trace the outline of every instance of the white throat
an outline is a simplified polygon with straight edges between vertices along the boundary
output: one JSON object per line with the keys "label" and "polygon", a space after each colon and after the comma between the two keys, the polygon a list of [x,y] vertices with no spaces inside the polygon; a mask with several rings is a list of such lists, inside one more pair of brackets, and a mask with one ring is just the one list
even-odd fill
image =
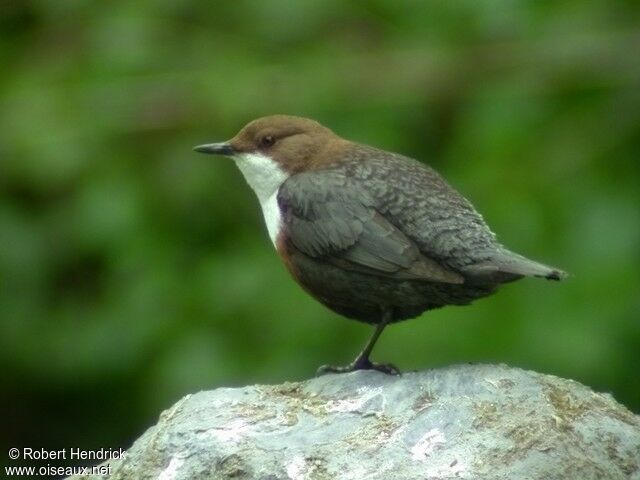
{"label": "white throat", "polygon": [[233,158],[244,176],[246,181],[256,194],[260,203],[271,241],[275,246],[280,227],[281,219],[281,215],[279,207],[277,203],[277,196],[279,188],[289,176],[276,162],[269,157],[258,153],[243,153],[234,156]]}

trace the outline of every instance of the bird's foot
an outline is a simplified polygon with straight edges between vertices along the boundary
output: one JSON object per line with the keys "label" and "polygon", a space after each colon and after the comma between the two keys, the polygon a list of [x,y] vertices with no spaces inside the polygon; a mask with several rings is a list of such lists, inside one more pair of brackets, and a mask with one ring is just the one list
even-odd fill
{"label": "bird's foot", "polygon": [[400,375],[401,373],[399,369],[392,364],[385,364],[372,362],[367,358],[359,358],[350,364],[345,366],[322,365],[317,371],[317,375],[323,375],[329,373],[343,373],[352,372],[358,370],[375,370],[390,375]]}

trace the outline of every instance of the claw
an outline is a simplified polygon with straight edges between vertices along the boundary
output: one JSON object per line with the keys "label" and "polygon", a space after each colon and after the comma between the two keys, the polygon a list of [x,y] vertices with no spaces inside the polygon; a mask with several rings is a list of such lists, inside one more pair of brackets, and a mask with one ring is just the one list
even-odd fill
{"label": "claw", "polygon": [[317,371],[317,375],[323,375],[329,373],[346,373],[358,370],[375,370],[388,375],[401,375],[400,370],[392,364],[384,364],[372,362],[367,359],[358,359],[347,366],[342,366],[322,365]]}
{"label": "claw", "polygon": [[362,351],[352,363],[346,366],[339,366],[323,365],[317,371],[316,375],[322,375],[328,373],[344,373],[359,370],[375,370],[390,375],[401,375],[399,369],[392,364],[378,364],[369,360],[369,356],[375,343],[387,324],[392,320],[392,310],[388,309],[382,309],[382,317],[380,323],[377,324],[374,332]]}

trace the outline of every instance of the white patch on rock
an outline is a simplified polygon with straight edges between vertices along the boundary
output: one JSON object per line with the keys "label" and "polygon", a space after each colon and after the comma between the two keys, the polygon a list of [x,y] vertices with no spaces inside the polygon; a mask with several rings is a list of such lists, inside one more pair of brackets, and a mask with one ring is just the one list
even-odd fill
{"label": "white patch on rock", "polygon": [[281,218],[281,213],[277,201],[277,196],[279,188],[289,176],[274,160],[267,156],[257,153],[244,153],[232,156],[244,176],[246,181],[256,194],[262,208],[263,214],[270,238],[274,245],[275,245],[280,228]]}
{"label": "white patch on rock", "polygon": [[172,457],[170,461],[168,466],[163,470],[162,470],[156,480],[172,480],[177,476],[178,470],[184,462],[184,458],[176,457]]}
{"label": "white patch on rock", "polygon": [[413,460],[425,460],[434,450],[437,446],[446,443],[446,439],[443,433],[437,428],[433,428],[422,436],[411,449],[412,457]]}
{"label": "white patch on rock", "polygon": [[350,412],[371,413],[362,411],[364,406],[371,400],[380,395],[381,395],[382,387],[372,388],[365,387],[358,390],[357,392],[360,396],[334,400],[329,400],[326,407],[328,412]]}
{"label": "white patch on rock", "polygon": [[221,442],[237,442],[245,436],[251,428],[249,424],[244,419],[236,419],[229,422],[223,427],[218,427],[207,430],[207,434],[211,435]]}
{"label": "white patch on rock", "polygon": [[286,471],[288,476],[290,480],[306,480],[308,472],[309,469],[305,457],[299,455],[291,459],[293,460],[286,465]]}

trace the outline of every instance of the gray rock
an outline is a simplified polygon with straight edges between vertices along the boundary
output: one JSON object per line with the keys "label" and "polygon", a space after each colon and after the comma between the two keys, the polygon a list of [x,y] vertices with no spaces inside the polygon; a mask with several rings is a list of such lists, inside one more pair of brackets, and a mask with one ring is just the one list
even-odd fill
{"label": "gray rock", "polygon": [[339,375],[329,375],[298,383],[218,389],[187,396],[161,415],[159,422],[136,441],[123,459],[110,462],[110,479],[184,479],[293,480],[386,479],[528,479],[640,479],[640,419],[607,394],[596,393],[577,382],[500,365],[463,365],[391,377],[371,370]]}

